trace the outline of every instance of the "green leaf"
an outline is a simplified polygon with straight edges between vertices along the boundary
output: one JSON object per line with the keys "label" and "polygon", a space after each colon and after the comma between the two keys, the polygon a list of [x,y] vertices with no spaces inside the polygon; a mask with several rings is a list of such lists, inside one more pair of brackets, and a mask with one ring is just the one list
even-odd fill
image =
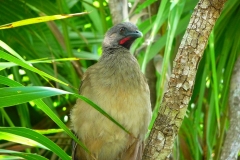
{"label": "green leaf", "polygon": [[155,0],[145,0],[147,1],[143,1],[143,3],[138,5],[137,9],[134,11],[135,13],[142,12],[143,9],[149,6],[153,3],[157,1]]}
{"label": "green leaf", "polygon": [[40,87],[36,86],[38,87],[16,87],[0,88],[0,100],[1,102],[0,107],[3,107],[15,105],[27,102],[32,100],[49,97],[52,96],[64,94],[68,94],[69,92],[53,88],[47,87]]}
{"label": "green leaf", "polygon": [[[40,60],[36,59],[38,60],[25,61],[26,63],[31,64],[47,63],[61,62],[64,61],[75,61],[80,59],[78,58],[70,58],[54,59],[50,60],[46,58],[48,60]],[[3,69],[15,66],[17,66],[17,65],[16,63],[8,62],[1,62],[0,65],[0,70],[4,70]]]}
{"label": "green leaf", "polygon": [[[13,155],[14,156],[9,156],[5,155],[4,157],[4,154],[2,158],[0,155],[0,159],[3,160],[12,160],[17,159],[17,160],[21,159],[30,160],[48,160],[48,159],[37,154],[31,153],[26,153],[13,151],[11,152],[7,152],[5,153],[11,154],[9,155]],[[3,149],[0,149],[0,154],[1,152],[4,153],[6,152],[4,151],[1,151]],[[6,150],[9,151],[11,150]]]}
{"label": "green leaf", "polygon": [[0,127],[0,134],[1,132],[10,133],[19,136],[27,138],[35,141],[45,146],[55,153],[57,155],[62,159],[66,160],[68,159],[70,160],[70,157],[57,145],[49,139],[46,137],[38,133],[33,130],[27,128],[19,127]]}
{"label": "green leaf", "polygon": [[25,61],[21,56],[10,47],[5,43],[4,42],[0,40],[0,46],[7,51],[19,59],[23,61]]}
{"label": "green leaf", "polygon": [[88,15],[95,27],[98,31],[99,32],[102,34],[104,33],[104,30],[102,25],[100,24],[102,24],[100,20],[101,20],[99,13],[98,15],[98,10],[94,7],[91,5],[89,5],[93,3],[93,0],[84,0],[82,4],[84,7],[90,14],[88,14]]}
{"label": "green leaf", "polygon": [[[77,139],[77,138],[68,128],[58,117],[44,102],[40,99],[32,101],[46,114],[61,128],[73,139],[85,150],[88,152],[89,152],[85,145]],[[11,86],[23,86],[17,82],[14,81],[2,76],[0,76],[0,84],[3,84]]]}
{"label": "green leaf", "polygon": [[67,14],[63,15],[59,15],[45,16],[33,18],[21,20],[22,21],[11,22],[13,23],[5,24],[0,26],[0,30],[2,29],[6,29],[13,28],[26,25],[38,23],[50,21],[62,19],[64,19],[76,16],[80,16],[85,14],[89,14],[86,12],[82,12],[84,13]]}
{"label": "green leaf", "polygon": [[[37,147],[49,150],[49,148],[48,148],[42,144],[39,143],[31,139],[24,137],[14,134],[6,132],[1,132],[1,127],[0,129],[0,139],[3,140],[9,141],[21,144],[30,146]],[[11,127],[14,128],[16,127]]]}
{"label": "green leaf", "polygon": [[52,76],[45,73],[46,72],[41,71],[36,68],[32,66],[31,66],[23,61],[20,60],[11,55],[4,52],[0,50],[0,57],[6,60],[17,64],[29,70],[39,74],[40,75],[48,78],[60,83],[68,86],[68,84],[59,80],[56,78]]}
{"label": "green leaf", "polygon": [[0,75],[0,84],[2,84],[13,87],[24,86],[18,82],[12,80],[6,77]]}
{"label": "green leaf", "polygon": [[0,155],[0,159],[3,160],[19,160],[24,159],[18,156],[2,155]]}

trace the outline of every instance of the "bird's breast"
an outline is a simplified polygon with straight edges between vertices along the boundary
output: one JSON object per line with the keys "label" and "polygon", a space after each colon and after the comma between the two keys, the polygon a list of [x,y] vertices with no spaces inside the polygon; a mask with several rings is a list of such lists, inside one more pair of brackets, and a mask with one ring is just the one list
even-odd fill
{"label": "bird's breast", "polygon": [[150,105],[150,98],[149,89],[146,81],[144,76],[141,72],[138,64],[135,58],[133,56],[129,57],[119,57],[113,60],[112,63],[106,63],[109,65],[103,65],[99,67],[97,73],[92,75],[92,90],[94,93],[90,95],[93,100],[108,113],[121,124],[129,130],[136,136],[141,137],[145,135],[139,135],[138,136],[139,132],[145,134],[144,130],[148,128],[145,126],[149,124],[151,114]]}
{"label": "bird's breast", "polygon": [[[122,125],[137,139],[143,141],[150,121],[151,115],[150,97],[148,85],[143,75],[140,70],[138,63],[134,57],[119,57],[114,59],[106,59],[111,61],[111,64],[104,61],[97,62],[97,64],[89,68],[85,75],[81,89],[81,94],[95,103]],[[120,151],[124,150],[130,145],[129,139],[131,139],[128,134],[110,120],[86,103],[80,100],[78,100],[72,112],[72,121],[75,125],[73,130],[78,133],[79,138],[93,151],[99,152],[99,150],[104,153],[109,155],[109,157],[118,155]]]}

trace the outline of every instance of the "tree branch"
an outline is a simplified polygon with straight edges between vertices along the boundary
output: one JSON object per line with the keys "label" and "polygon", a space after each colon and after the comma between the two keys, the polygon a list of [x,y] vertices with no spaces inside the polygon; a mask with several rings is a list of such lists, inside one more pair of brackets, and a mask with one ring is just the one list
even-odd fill
{"label": "tree branch", "polygon": [[224,143],[221,155],[221,160],[228,160],[237,159],[238,153],[240,149],[240,125],[239,121],[240,117],[239,110],[240,112],[240,57],[238,57],[237,61],[236,61],[232,76],[231,83],[229,98],[229,108],[230,116],[229,114],[230,122],[230,127],[228,131],[227,132],[226,138]]}
{"label": "tree branch", "polygon": [[146,160],[160,160],[169,159],[171,153],[175,138],[178,133],[179,129],[181,125],[187,109],[188,104],[190,100],[194,86],[197,69],[208,41],[208,38],[216,21],[219,17],[222,10],[224,4],[227,0],[200,0],[195,8],[186,31],[181,42],[178,52],[174,61],[172,73],[168,84],[168,88],[164,95],[160,110],[157,117],[150,134],[146,147],[145,147],[143,159]]}
{"label": "tree branch", "polygon": [[110,0],[109,3],[110,10],[112,18],[112,21],[114,25],[115,25],[124,21],[128,21],[128,1],[126,0]]}

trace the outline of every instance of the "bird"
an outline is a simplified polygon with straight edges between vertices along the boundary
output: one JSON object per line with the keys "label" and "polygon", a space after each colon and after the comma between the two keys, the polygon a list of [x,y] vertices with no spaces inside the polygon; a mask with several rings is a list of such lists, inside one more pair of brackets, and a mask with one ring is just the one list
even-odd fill
{"label": "bird", "polygon": [[104,110],[108,114],[124,127],[124,128],[131,133],[129,134],[88,104],[81,99],[77,99],[76,103],[73,107],[70,114],[71,124],[71,128],[80,141],[84,143],[91,153],[90,154],[80,147],[77,143],[73,142],[72,157],[73,160],[140,160],[143,152],[145,136],[148,131],[148,126],[150,122],[152,114],[150,99],[150,93],[146,78],[141,71],[137,60],[130,52],[130,48],[133,42],[138,38],[142,37],[142,33],[138,30],[137,26],[129,22],[122,22],[109,29],[105,35],[102,44],[102,54],[98,62],[88,68],[83,76],[79,91],[79,93],[92,101]]}

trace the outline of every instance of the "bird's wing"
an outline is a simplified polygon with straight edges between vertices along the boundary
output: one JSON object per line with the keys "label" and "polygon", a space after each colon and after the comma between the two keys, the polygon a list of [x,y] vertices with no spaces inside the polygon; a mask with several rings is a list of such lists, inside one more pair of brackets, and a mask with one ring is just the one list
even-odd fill
{"label": "bird's wing", "polygon": [[[77,145],[78,145],[72,138],[72,160],[78,160],[78,158],[74,155],[76,155]],[[76,133],[75,136],[77,136]],[[74,133],[73,130],[72,132]]]}
{"label": "bird's wing", "polygon": [[[72,160],[87,160],[87,157],[85,157],[85,150],[78,145],[78,143],[76,143],[72,138],[72,151],[71,156],[72,154]],[[75,136],[78,138],[76,134],[76,132],[75,134],[73,130],[72,132],[76,135]],[[94,158],[92,159],[94,160]]]}
{"label": "bird's wing", "polygon": [[133,144],[132,144],[123,152],[121,156],[121,160],[141,160],[143,152],[144,144],[144,142],[140,140],[136,139],[135,139]]}
{"label": "bird's wing", "polygon": [[[78,158],[76,154],[78,144],[72,139],[72,160],[78,160]],[[81,93],[81,89],[83,84],[83,80],[82,78],[80,85],[78,92],[79,90],[79,95]],[[73,130],[72,131],[77,138],[77,134],[75,134]]]}
{"label": "bird's wing", "polygon": [[83,83],[84,80],[81,80],[80,86],[78,91],[80,95],[81,91],[81,90]]}
{"label": "bird's wing", "polygon": [[[72,138],[72,160],[84,160],[87,158],[83,156],[86,155],[82,153],[86,153],[85,152]],[[79,89],[79,94],[81,94],[84,89],[88,84],[89,86],[89,80],[88,82],[89,75],[88,77],[88,72],[85,72],[85,73],[81,81],[81,83]],[[73,132],[75,131],[71,131],[75,134],[75,136],[78,138],[76,133]]]}

